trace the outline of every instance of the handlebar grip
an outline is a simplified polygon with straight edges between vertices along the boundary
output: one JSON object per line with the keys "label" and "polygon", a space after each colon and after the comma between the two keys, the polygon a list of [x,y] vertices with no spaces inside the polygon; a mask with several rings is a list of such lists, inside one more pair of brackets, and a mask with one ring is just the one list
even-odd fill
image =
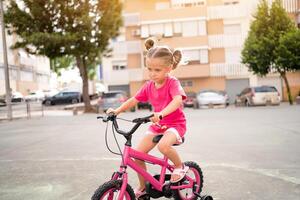
{"label": "handlebar grip", "polygon": [[137,123],[145,123],[150,122],[150,118],[154,116],[154,114],[151,114],[151,115],[141,118],[137,118],[133,120],[132,121],[132,122]]}

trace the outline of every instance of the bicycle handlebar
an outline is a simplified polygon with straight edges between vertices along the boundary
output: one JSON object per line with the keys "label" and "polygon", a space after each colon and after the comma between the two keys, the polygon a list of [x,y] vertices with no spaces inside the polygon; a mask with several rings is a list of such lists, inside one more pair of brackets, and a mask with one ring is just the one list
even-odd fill
{"label": "bicycle handlebar", "polygon": [[117,121],[117,116],[115,114],[111,113],[104,116],[98,116],[97,119],[102,119],[103,123],[104,122],[112,121],[115,129],[118,133],[126,137],[126,138],[132,135],[137,129],[141,124],[150,122],[151,120],[149,119],[155,115],[153,114],[152,114],[148,116],[141,118],[137,118],[132,120],[133,123],[136,123],[133,127],[129,132],[127,132],[120,130]]}

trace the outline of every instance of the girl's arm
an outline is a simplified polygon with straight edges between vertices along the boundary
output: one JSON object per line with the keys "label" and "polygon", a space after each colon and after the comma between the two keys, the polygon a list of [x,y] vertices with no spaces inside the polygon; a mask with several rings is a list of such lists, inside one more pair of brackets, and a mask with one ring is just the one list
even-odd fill
{"label": "girl's arm", "polygon": [[123,112],[128,109],[135,106],[138,102],[134,97],[132,97],[130,98],[119,107],[117,109],[113,109],[109,108],[106,113],[108,113],[112,112],[116,114],[117,115],[122,112]]}
{"label": "girl's arm", "polygon": [[160,121],[160,116],[163,117],[168,115],[178,109],[182,104],[182,97],[181,95],[177,95],[175,96],[174,96],[172,101],[160,112],[158,113],[154,113],[154,117],[152,118],[152,122],[154,122],[155,123]]}

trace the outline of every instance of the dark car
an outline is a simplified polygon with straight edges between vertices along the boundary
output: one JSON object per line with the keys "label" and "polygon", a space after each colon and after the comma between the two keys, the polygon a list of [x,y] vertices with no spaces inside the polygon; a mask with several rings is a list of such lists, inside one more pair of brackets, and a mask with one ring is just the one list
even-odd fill
{"label": "dark car", "polygon": [[184,107],[192,107],[196,108],[196,93],[194,92],[187,92],[186,94],[187,98],[183,101]]}
{"label": "dark car", "polygon": [[138,102],[137,107],[137,109],[149,109],[149,111],[152,111],[152,105],[148,102]]}
{"label": "dark car", "polygon": [[61,104],[72,104],[79,103],[81,99],[81,95],[80,92],[63,91],[51,97],[47,97],[42,103],[48,106],[52,105]]}
{"label": "dark car", "polygon": [[105,111],[109,108],[116,108],[122,105],[128,98],[127,93],[123,91],[110,91],[108,92],[104,92],[102,96],[98,98],[98,102],[99,108]]}

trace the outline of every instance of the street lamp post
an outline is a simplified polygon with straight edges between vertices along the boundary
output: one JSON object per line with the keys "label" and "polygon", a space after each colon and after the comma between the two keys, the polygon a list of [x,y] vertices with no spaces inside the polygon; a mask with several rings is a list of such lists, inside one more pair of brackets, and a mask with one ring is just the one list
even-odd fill
{"label": "street lamp post", "polygon": [[12,115],[11,98],[11,91],[9,79],[9,72],[7,56],[7,51],[6,38],[5,31],[4,16],[3,11],[4,13],[3,6],[3,0],[0,0],[0,4],[1,20],[2,37],[3,47],[3,54],[5,77],[6,98],[7,112],[7,116],[10,121],[12,119]]}

